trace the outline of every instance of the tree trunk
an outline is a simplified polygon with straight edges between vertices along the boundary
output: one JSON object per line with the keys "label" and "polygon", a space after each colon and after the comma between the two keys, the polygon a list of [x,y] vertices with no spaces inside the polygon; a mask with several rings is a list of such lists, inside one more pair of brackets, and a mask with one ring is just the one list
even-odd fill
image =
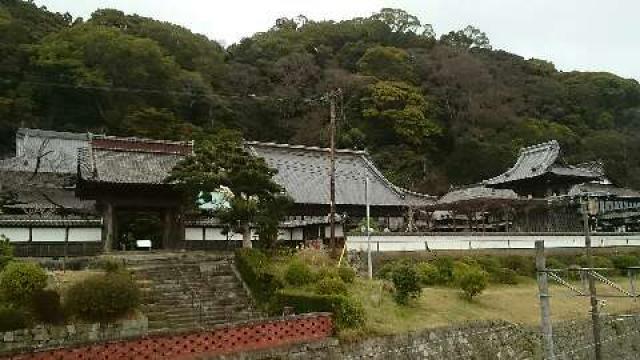
{"label": "tree trunk", "polygon": [[244,224],[243,227],[243,248],[252,248],[251,229],[249,225],[250,224]]}

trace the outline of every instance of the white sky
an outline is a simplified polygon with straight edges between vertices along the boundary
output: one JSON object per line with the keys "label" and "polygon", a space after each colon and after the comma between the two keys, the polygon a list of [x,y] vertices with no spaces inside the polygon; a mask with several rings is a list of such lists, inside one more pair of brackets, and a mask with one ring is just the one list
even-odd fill
{"label": "white sky", "polygon": [[423,22],[432,24],[438,34],[460,29],[469,24],[476,26],[487,33],[494,47],[518,54],[527,58],[534,57],[552,61],[560,70],[610,71],[624,77],[640,79],[640,1],[632,0],[323,0],[236,0],[230,1],[184,0],[177,1],[161,0],[36,0],[37,4],[46,6],[51,10],[70,13],[75,17],[80,16],[86,18],[97,8],[116,8],[128,13],[134,13],[182,25],[228,45],[259,31],[264,31],[271,27],[279,17],[292,17],[302,14],[313,20],[333,19],[339,20],[360,16],[367,16],[384,7],[399,7],[419,16]]}

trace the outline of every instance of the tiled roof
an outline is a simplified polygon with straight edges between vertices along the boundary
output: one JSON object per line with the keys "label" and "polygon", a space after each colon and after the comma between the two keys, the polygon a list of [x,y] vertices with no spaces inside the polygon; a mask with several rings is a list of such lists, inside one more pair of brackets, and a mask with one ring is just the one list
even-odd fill
{"label": "tiled roof", "polygon": [[581,177],[588,179],[596,179],[604,176],[602,170],[591,165],[565,166],[557,163],[560,153],[560,146],[558,142],[554,140],[549,142],[523,148],[514,166],[501,175],[485,181],[484,184],[489,186],[503,184],[525,179],[534,178],[549,173],[562,176]]}
{"label": "tiled roof", "polygon": [[465,188],[453,190],[446,194],[436,202],[440,205],[472,201],[493,200],[517,200],[518,196],[514,191],[488,188],[483,186],[474,186]]}
{"label": "tiled roof", "polygon": [[16,215],[0,215],[0,227],[15,227],[13,226],[22,227],[59,227],[63,226],[74,227],[98,227],[102,226],[102,220],[97,218],[68,217],[54,216],[50,216],[42,217],[38,216]]}
{"label": "tiled roof", "polygon": [[[283,186],[296,203],[305,204],[330,204],[330,195],[329,174],[330,170],[329,149],[282,144],[251,142],[246,142],[246,146],[254,155],[264,158],[269,166],[279,171],[274,178],[276,182]],[[338,150],[336,154],[336,203],[340,205],[365,205],[365,179],[369,177],[369,192],[370,204],[374,206],[406,206],[409,202],[429,204],[433,202],[430,197],[408,192],[395,186],[388,181],[368,158],[364,151]]]}
{"label": "tiled roof", "polygon": [[42,173],[34,174],[30,172],[0,172],[0,188],[5,191],[13,195],[11,203],[4,208],[25,210],[30,209],[42,209],[61,210],[61,206],[65,211],[80,212],[84,213],[93,211],[95,202],[91,201],[80,200],[75,196],[73,187],[74,179],[73,175],[52,173]]}
{"label": "tiled roof", "polygon": [[569,192],[569,196],[576,197],[576,196],[587,195],[594,197],[606,197],[629,198],[640,199],[640,192],[630,189],[617,187],[611,184],[586,183],[584,184],[575,185]]}
{"label": "tiled roof", "polygon": [[556,161],[560,153],[560,145],[556,140],[545,143],[536,145],[522,149],[518,158],[514,166],[502,174],[486,181],[487,185],[495,185],[524,179],[539,176],[547,171]]}
{"label": "tiled roof", "polygon": [[55,173],[75,173],[77,168],[77,158],[78,148],[86,148],[90,134],[58,132],[34,129],[18,129],[16,136],[16,156],[12,158],[4,160],[0,160],[0,169],[12,171],[34,171],[37,165],[38,167],[38,172]]}
{"label": "tiled roof", "polygon": [[193,143],[157,141],[134,138],[99,137],[91,140],[89,148],[80,152],[79,161],[79,176],[84,180],[94,182],[124,184],[162,184],[170,174],[171,170],[188,154],[193,152]]}

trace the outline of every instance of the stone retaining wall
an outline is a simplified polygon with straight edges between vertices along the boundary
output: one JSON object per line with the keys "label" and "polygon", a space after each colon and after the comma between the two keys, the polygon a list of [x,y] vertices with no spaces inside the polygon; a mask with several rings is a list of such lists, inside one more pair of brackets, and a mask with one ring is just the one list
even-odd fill
{"label": "stone retaining wall", "polygon": [[148,323],[146,317],[142,317],[138,319],[121,321],[113,324],[78,324],[62,326],[40,326],[30,329],[19,330],[10,332],[0,332],[0,357],[4,354],[20,353],[44,350],[90,343],[95,343],[126,339],[135,338],[148,334]]}
{"label": "stone retaining wall", "polygon": [[[265,351],[204,358],[211,360],[266,360],[287,359],[350,360],[359,359],[382,360],[408,359],[425,360],[483,360],[542,359],[542,347],[539,329],[525,327],[504,322],[478,322],[462,327],[433,329],[399,335],[371,338],[351,343],[341,342],[335,339],[331,339],[310,344],[301,344],[285,348],[273,349]],[[602,344],[604,360],[631,360],[640,358],[640,317],[608,317],[602,319]],[[592,360],[594,348],[590,322],[586,320],[556,323],[554,327],[557,360]]]}

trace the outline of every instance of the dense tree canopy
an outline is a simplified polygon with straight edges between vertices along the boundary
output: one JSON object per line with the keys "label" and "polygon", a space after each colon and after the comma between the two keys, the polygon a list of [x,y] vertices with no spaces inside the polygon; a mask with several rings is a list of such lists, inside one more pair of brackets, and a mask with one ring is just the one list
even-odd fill
{"label": "dense tree canopy", "polygon": [[0,138],[0,152],[10,151],[11,135],[18,126],[168,138],[190,138],[195,133],[213,134],[225,129],[237,130],[247,139],[318,145],[327,145],[328,106],[322,97],[327,91],[341,87],[344,95],[339,104],[338,139],[340,145],[367,149],[392,181],[419,191],[442,193],[451,185],[475,182],[502,172],[514,159],[519,147],[556,138],[562,143],[566,162],[603,160],[613,182],[640,188],[640,89],[638,82],[607,73],[559,72],[552,63],[539,59],[528,59],[492,48],[488,35],[473,26],[437,36],[432,27],[415,16],[399,9],[384,9],[370,17],[339,21],[313,21],[303,17],[279,19],[274,26],[226,48],[211,40],[176,25],[111,9],[99,9],[86,21],[51,12],[28,1],[0,0]]}

